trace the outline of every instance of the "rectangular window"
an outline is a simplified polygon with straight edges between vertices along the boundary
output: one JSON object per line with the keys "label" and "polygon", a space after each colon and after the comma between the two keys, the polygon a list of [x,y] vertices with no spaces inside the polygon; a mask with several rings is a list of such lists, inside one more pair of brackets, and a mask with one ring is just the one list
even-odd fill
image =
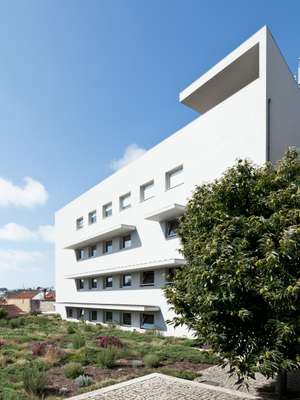
{"label": "rectangular window", "polygon": [[77,289],[79,290],[83,290],[84,288],[84,279],[77,279]]}
{"label": "rectangular window", "polygon": [[90,321],[97,321],[98,317],[97,319],[97,310],[91,310],[90,313]]}
{"label": "rectangular window", "polygon": [[89,224],[93,224],[96,223],[97,219],[97,216],[96,211],[91,211],[93,212],[90,212],[88,216]]}
{"label": "rectangular window", "polygon": [[76,229],[79,230],[79,229],[83,228],[84,221],[83,217],[81,217],[77,219],[76,222]]}
{"label": "rectangular window", "polygon": [[120,248],[122,249],[126,249],[131,247],[131,235],[127,235],[121,238]]}
{"label": "rectangular window", "polygon": [[154,327],[154,314],[150,313],[143,313],[141,316],[141,328],[144,329],[153,329]]}
{"label": "rectangular window", "polygon": [[166,190],[173,188],[182,184],[183,182],[183,165],[181,165],[166,173]]}
{"label": "rectangular window", "polygon": [[131,207],[131,193],[127,193],[119,198],[119,202],[120,210],[123,210],[128,208]]}
{"label": "rectangular window", "polygon": [[143,271],[141,274],[141,286],[154,286],[154,271]]}
{"label": "rectangular window", "polygon": [[113,249],[112,240],[107,240],[109,241],[105,241],[103,244],[103,253],[111,253]]}
{"label": "rectangular window", "polygon": [[85,255],[85,253],[84,249],[77,249],[76,252],[76,256],[77,260],[81,260],[84,259]]}
{"label": "rectangular window", "polygon": [[77,311],[77,319],[82,319],[84,316],[84,310],[82,308],[78,308]]}
{"label": "rectangular window", "polygon": [[112,288],[113,286],[113,278],[112,276],[108,276],[104,278],[104,288]]}
{"label": "rectangular window", "polygon": [[67,318],[73,318],[73,309],[71,308],[67,308]]}
{"label": "rectangular window", "polygon": [[89,281],[89,288],[92,289],[97,289],[98,287],[98,282],[96,278],[91,278]]}
{"label": "rectangular window", "polygon": [[95,257],[97,254],[97,246],[95,245],[91,246],[89,248],[89,257]]}
{"label": "rectangular window", "polygon": [[106,218],[112,216],[112,204],[111,202],[103,206],[103,218]]}
{"label": "rectangular window", "polygon": [[132,284],[132,278],[131,274],[123,274],[121,278],[121,287],[130,287]]}
{"label": "rectangular window", "polygon": [[168,268],[166,271],[166,283],[173,283],[174,281],[174,280],[176,273],[176,268]]}
{"label": "rectangular window", "polygon": [[105,323],[109,323],[113,322],[113,312],[111,311],[105,311],[104,314],[104,321]]}
{"label": "rectangular window", "polygon": [[126,313],[122,313],[122,324],[124,325],[131,326],[131,313],[127,313],[126,311]]}
{"label": "rectangular window", "polygon": [[166,223],[166,237],[169,238],[176,237],[177,235],[177,231],[179,224],[178,220],[172,220],[167,222]]}
{"label": "rectangular window", "polygon": [[151,181],[145,184],[140,187],[140,201],[142,202],[151,198],[154,197],[154,180]]}

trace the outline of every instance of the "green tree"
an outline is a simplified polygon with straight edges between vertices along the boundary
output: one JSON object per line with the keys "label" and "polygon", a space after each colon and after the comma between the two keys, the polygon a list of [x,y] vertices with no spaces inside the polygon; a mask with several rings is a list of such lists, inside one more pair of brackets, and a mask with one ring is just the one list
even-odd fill
{"label": "green tree", "polygon": [[186,214],[181,218],[178,234],[182,242],[182,252],[187,262],[186,266],[177,272],[173,286],[166,287],[166,295],[178,316],[173,321],[175,325],[185,324],[194,331],[201,341],[208,344],[219,354],[224,364],[230,364],[230,373],[237,373],[240,384],[246,378],[253,378],[257,370],[267,377],[278,376],[279,390],[281,394],[286,390],[286,371],[300,368],[300,167],[299,154],[291,147],[276,166],[269,164],[259,167],[246,160],[240,160],[219,179],[211,183],[197,187],[187,206]]}

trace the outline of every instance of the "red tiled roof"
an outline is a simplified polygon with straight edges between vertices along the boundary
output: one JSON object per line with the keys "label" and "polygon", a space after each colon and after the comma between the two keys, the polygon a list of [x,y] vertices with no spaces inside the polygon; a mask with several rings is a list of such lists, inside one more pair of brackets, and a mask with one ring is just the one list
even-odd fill
{"label": "red tiled roof", "polygon": [[21,292],[9,295],[8,298],[11,299],[31,299],[36,296],[36,295],[40,293],[39,291],[25,291]]}
{"label": "red tiled roof", "polygon": [[52,292],[46,292],[45,296],[45,300],[50,301],[54,301],[56,300],[56,296],[55,291],[50,291]]}
{"label": "red tiled roof", "polygon": [[13,305],[4,304],[0,306],[0,308],[5,310],[7,312],[7,316],[10,318],[12,318],[20,315],[24,315],[25,313],[18,307],[14,305]]}

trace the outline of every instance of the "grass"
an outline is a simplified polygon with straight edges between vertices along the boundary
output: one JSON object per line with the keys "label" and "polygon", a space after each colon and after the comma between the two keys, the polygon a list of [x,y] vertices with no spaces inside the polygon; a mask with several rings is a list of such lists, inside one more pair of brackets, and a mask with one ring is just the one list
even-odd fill
{"label": "grass", "polygon": [[[201,363],[213,363],[217,361],[216,357],[198,349],[195,341],[189,339],[171,338],[164,337],[154,332],[143,334],[120,330],[114,327],[104,327],[100,325],[95,325],[63,321],[57,316],[34,316],[22,317],[21,322],[0,320],[0,340],[4,340],[5,344],[0,347],[0,400],[35,400],[39,398],[44,398],[48,400],[55,400],[66,398],[65,394],[60,396],[51,386],[51,392],[47,388],[52,382],[47,381],[46,390],[37,390],[38,394],[31,394],[25,380],[38,380],[39,377],[32,376],[24,378],[24,370],[34,363],[43,363],[45,374],[50,377],[55,370],[55,377],[61,377],[63,383],[55,382],[58,387],[66,385],[66,379],[70,389],[68,396],[77,394],[114,383],[155,371],[160,371],[167,374],[193,380],[198,374],[196,370]],[[106,359],[107,354],[113,351],[100,348],[96,338],[112,335],[119,339],[122,344],[122,348],[116,349],[117,359]],[[92,385],[80,388],[75,381],[75,375],[87,375],[91,374],[90,379],[86,380]],[[78,363],[78,371],[69,378],[65,377],[64,371],[69,363]],[[154,363],[148,362],[144,367],[142,362],[151,356],[160,361]],[[45,343],[45,352],[32,351],[41,343]],[[189,364],[179,369],[178,362],[190,363],[191,371],[188,370]],[[138,360],[137,367],[132,367],[131,360]],[[116,361],[117,367],[113,368]],[[123,365],[119,368],[118,363]]]}

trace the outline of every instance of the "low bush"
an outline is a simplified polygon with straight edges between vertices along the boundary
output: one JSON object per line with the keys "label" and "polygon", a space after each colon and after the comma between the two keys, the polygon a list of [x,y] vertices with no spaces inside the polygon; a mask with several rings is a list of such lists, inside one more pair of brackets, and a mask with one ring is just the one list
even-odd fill
{"label": "low bush", "polygon": [[25,321],[23,317],[18,317],[20,318],[15,318],[10,320],[9,323],[10,328],[15,329],[22,327],[25,323]]}
{"label": "low bush", "polygon": [[71,338],[72,344],[74,349],[78,349],[84,346],[85,344],[85,338],[79,334],[75,334],[74,336],[73,334],[72,340]]}
{"label": "low bush", "polygon": [[47,382],[47,375],[45,366],[41,363],[36,363],[32,362],[24,366],[22,375],[23,377],[23,382],[25,390],[29,393],[35,395],[40,396],[44,394],[46,388]]}
{"label": "low bush", "polygon": [[66,377],[70,379],[74,379],[81,375],[83,375],[84,371],[82,366],[79,363],[71,362],[64,367],[64,373]]}
{"label": "low bush", "polygon": [[70,325],[67,326],[67,332],[68,334],[72,334],[76,332],[76,330],[74,326],[70,324]]}
{"label": "low bush", "polygon": [[47,350],[45,354],[44,359],[47,363],[54,365],[57,364],[65,358],[66,354],[63,350],[58,347],[54,345],[50,345],[52,346],[48,346]]}
{"label": "low bush", "polygon": [[155,354],[149,354],[145,355],[143,360],[144,362],[145,367],[150,368],[155,368],[159,367],[160,363],[161,360],[159,356]]}
{"label": "low bush", "polygon": [[118,356],[118,351],[116,348],[112,347],[108,347],[107,349],[100,350],[97,356],[97,364],[102,368],[106,368],[110,369],[114,367],[116,363]]}
{"label": "low bush", "polygon": [[123,344],[120,339],[116,336],[99,336],[96,340],[97,347],[98,346],[102,348],[116,347],[117,348],[123,348]]}
{"label": "low bush", "polygon": [[167,368],[161,368],[159,372],[163,373],[164,374],[172,376],[183,379],[189,380],[193,380],[197,377],[201,375],[200,374],[190,370],[181,370],[165,367]]}
{"label": "low bush", "polygon": [[92,379],[88,376],[84,375],[82,375],[78,376],[75,380],[76,384],[80,387],[84,387],[89,386],[93,383]]}
{"label": "low bush", "polygon": [[0,319],[5,319],[7,316],[7,311],[2,308],[0,308]]}

